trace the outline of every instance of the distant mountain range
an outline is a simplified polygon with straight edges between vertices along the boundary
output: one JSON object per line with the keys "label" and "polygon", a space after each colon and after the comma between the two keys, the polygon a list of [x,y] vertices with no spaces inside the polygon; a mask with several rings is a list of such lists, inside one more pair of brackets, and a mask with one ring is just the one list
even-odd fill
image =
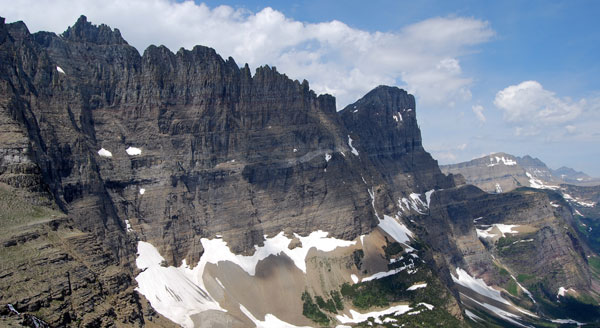
{"label": "distant mountain range", "polygon": [[506,192],[522,186],[538,188],[538,187],[555,189],[562,184],[571,184],[581,186],[587,186],[600,185],[600,179],[591,177],[586,174],[564,166],[556,170],[551,169],[543,162],[539,159],[527,155],[520,157],[505,153],[499,152],[465,162],[447,165],[440,165],[440,169],[445,173],[459,174],[464,177],[467,183],[475,185],[487,192]]}

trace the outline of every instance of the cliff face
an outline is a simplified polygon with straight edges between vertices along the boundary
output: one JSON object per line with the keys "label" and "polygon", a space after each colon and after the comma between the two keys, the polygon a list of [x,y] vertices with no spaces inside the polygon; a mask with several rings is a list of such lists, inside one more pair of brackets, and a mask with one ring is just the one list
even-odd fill
{"label": "cliff face", "polygon": [[[20,286],[2,293],[0,301],[39,315],[54,325],[72,324],[83,317],[83,324],[164,325],[164,321],[133,290],[141,269],[147,272],[183,272],[203,262],[192,299],[228,309],[217,314],[207,311],[185,318],[197,326],[219,324],[246,326],[253,321],[243,304],[265,321],[270,311],[296,324],[307,324],[300,298],[304,290],[328,298],[345,283],[353,283],[356,294],[344,298],[345,313],[358,302],[364,311],[371,306],[355,299],[375,287],[388,293],[383,301],[408,302],[414,307],[433,298],[448,324],[461,317],[457,299],[449,296],[456,267],[461,268],[500,287],[508,282],[493,266],[504,265],[514,273],[534,274],[563,265],[544,288],[570,287],[579,290],[589,289],[591,279],[576,237],[560,229],[572,219],[569,212],[557,212],[544,192],[489,195],[472,186],[455,186],[455,177],[442,174],[435,160],[423,149],[413,96],[398,88],[380,86],[337,114],[333,96],[313,94],[307,82],[292,81],[273,67],[261,67],[252,75],[247,65],[240,68],[231,57],[224,61],[213,49],[200,46],[174,53],[164,47],[151,46],[141,55],[122,38],[118,30],[90,24],[83,16],[61,36],[45,32],[30,34],[23,23],[0,24],[0,188],[19,195],[19,202],[39,207],[44,215],[16,212],[21,221],[6,224],[3,252],[12,258],[2,267],[1,286]],[[483,239],[476,233],[487,225],[511,223],[526,227],[521,233],[535,240],[535,248],[508,253],[499,238]],[[142,268],[136,261],[136,245],[152,245],[164,260]],[[47,280],[25,271],[14,275],[12,266],[26,267],[21,249],[47,249],[46,253],[24,254],[35,263],[36,272],[50,270]],[[238,261],[259,258],[282,238],[290,238],[280,252],[256,261],[251,274]],[[436,292],[411,295],[404,292],[421,278],[437,288]],[[318,230],[329,233],[323,243],[346,245],[327,250],[309,246]],[[204,249],[222,242],[227,251],[222,260]],[[299,267],[294,256],[303,247],[308,247]],[[46,288],[22,292],[33,281]],[[283,280],[291,290],[280,294]],[[361,285],[359,277],[377,282]],[[386,273],[396,277],[378,283]],[[529,257],[526,262],[516,260],[522,253]],[[256,294],[243,293],[249,285]],[[412,274],[399,271],[417,267]],[[23,237],[22,231],[39,237]]]}
{"label": "cliff face", "polygon": [[454,186],[453,178],[443,175],[440,171],[436,161],[423,148],[420,130],[416,118],[416,106],[414,97],[403,90],[393,87],[379,86],[353,104],[349,105],[340,112],[344,124],[349,131],[351,137],[359,142],[363,149],[367,152],[369,160],[384,179],[400,197],[404,193],[405,198],[410,192],[423,193],[432,189],[448,188]]}
{"label": "cliff face", "polygon": [[[83,17],[60,37],[49,33],[29,35],[22,23],[5,26],[10,36],[3,46],[8,68],[17,68],[7,73],[10,85],[4,93],[25,113],[18,121],[29,139],[39,142],[31,144],[32,161],[39,163],[41,175],[62,208],[78,218],[84,230],[94,230],[100,235],[124,232],[126,219],[149,240],[171,254],[169,261],[174,264],[192,253],[195,261],[202,250],[197,248],[199,238],[222,233],[235,252],[250,251],[263,235],[277,233],[282,225],[304,234],[319,226],[339,237],[351,238],[373,227],[369,198],[351,157],[345,159],[339,152],[350,152],[336,112],[334,99],[328,95],[316,97],[305,82],[292,81],[272,68],[262,67],[251,77],[248,67],[240,69],[231,58],[224,62],[212,49],[199,46],[173,54],[164,47],[149,47],[142,57],[121,38],[119,32],[105,26],[95,27]],[[140,150],[132,156],[126,152],[129,146]],[[111,153],[110,158],[97,153],[101,148]]]}

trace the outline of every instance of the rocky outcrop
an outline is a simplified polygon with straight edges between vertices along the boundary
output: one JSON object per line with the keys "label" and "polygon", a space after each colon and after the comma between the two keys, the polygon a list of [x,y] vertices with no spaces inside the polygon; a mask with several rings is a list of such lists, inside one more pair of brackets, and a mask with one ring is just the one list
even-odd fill
{"label": "rocky outcrop", "polygon": [[349,136],[358,143],[367,154],[369,160],[375,168],[383,177],[385,182],[392,186],[392,190],[405,196],[411,193],[423,193],[432,189],[448,188],[455,185],[452,177],[448,177],[441,173],[435,160],[423,148],[420,130],[416,118],[416,106],[414,97],[405,91],[395,87],[379,86],[366,95],[355,103],[349,105],[340,112],[343,121],[349,132]]}

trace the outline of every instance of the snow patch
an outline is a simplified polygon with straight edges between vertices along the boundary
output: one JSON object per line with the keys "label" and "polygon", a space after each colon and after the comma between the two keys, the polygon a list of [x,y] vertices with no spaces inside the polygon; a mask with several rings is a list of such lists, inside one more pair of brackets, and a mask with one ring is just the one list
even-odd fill
{"label": "snow patch", "polygon": [[299,150],[295,148],[293,150],[294,154],[295,153]]}
{"label": "snow patch", "polygon": [[406,305],[396,305],[384,310],[365,313],[360,313],[351,309],[349,318],[346,314],[342,315],[337,315],[336,319],[342,323],[359,323],[368,320],[369,316],[377,319],[381,317],[381,316],[393,314],[394,315],[400,315],[405,313],[411,310],[410,306]]}
{"label": "snow patch", "polygon": [[501,187],[498,183],[496,183],[495,188],[496,193],[502,193],[503,191]]}
{"label": "snow patch", "polygon": [[541,180],[536,178],[531,174],[528,172],[526,172],[527,177],[529,177],[529,179],[530,187],[538,189],[547,189],[554,190],[559,189],[559,186],[549,185],[545,185]]}
{"label": "snow patch", "polygon": [[398,219],[385,215],[384,214],[384,218],[379,220],[380,221],[379,226],[384,231],[398,242],[407,244],[411,239],[408,237],[413,237],[413,234],[404,224],[400,223]]}
{"label": "snow patch", "polygon": [[102,148],[96,153],[102,157],[112,157],[112,153],[109,151],[103,148]]}
{"label": "snow patch", "polygon": [[460,268],[456,268],[456,272],[458,277],[451,275],[453,282],[457,284],[467,288],[481,295],[505,304],[510,305],[508,301],[501,297],[500,291],[496,290],[491,287],[487,285],[483,279],[476,279],[471,276],[464,270]]}
{"label": "snow patch", "polygon": [[494,228],[492,227],[489,228],[484,230],[482,229],[477,229],[476,227],[476,231],[478,238],[493,238],[497,236],[496,234],[489,233],[490,230]]}
{"label": "snow patch", "polygon": [[[531,293],[519,283],[517,279],[511,274],[511,276],[512,278],[521,289],[522,291],[528,295],[528,296],[532,301],[535,305],[536,302]],[[533,241],[533,239],[530,240]]]}
{"label": "snow patch", "polygon": [[140,188],[139,190],[139,194],[142,195],[144,194],[146,190],[144,189],[146,188]]}
{"label": "snow patch", "polygon": [[432,305],[427,303],[421,302],[422,303],[418,303],[417,306],[421,305],[426,307],[429,310],[431,310],[435,307]]}
{"label": "snow patch", "polygon": [[127,154],[131,156],[141,155],[142,152],[140,148],[132,147],[128,147],[126,150]]}
{"label": "snow patch", "polygon": [[551,206],[556,208],[560,207],[560,204],[558,204],[552,201],[551,203],[550,201],[550,204]]}
{"label": "snow patch", "polygon": [[60,67],[58,66],[56,66],[56,69],[58,72],[66,75],[65,71]]}
{"label": "snow patch", "polygon": [[471,320],[476,321],[484,321],[483,319],[476,315],[472,312],[467,309],[466,308],[465,313]]}
{"label": "snow patch", "polygon": [[[489,157],[491,163],[486,166],[491,167],[501,164],[503,164],[509,166],[515,165],[518,163],[517,162],[509,158],[505,158],[504,156],[500,157],[499,156]],[[495,159],[495,163],[494,161]]]}
{"label": "snow patch", "polygon": [[326,152],[325,157],[326,162],[329,162],[331,160],[332,156],[328,153],[327,154]]}
{"label": "snow patch", "polygon": [[127,219],[125,219],[126,229],[127,232],[131,232],[133,231],[129,220]]}
{"label": "snow patch", "polygon": [[359,282],[359,279],[355,274],[351,274],[351,278],[352,280],[355,284]]}
{"label": "snow patch", "polygon": [[512,313],[506,311],[489,304],[480,302],[461,293],[461,297],[464,297],[468,299],[490,311],[494,313],[503,319],[520,327],[534,328],[535,327],[525,325],[515,320],[516,319],[521,319],[521,317]]}
{"label": "snow patch", "polygon": [[360,282],[366,282],[383,278],[394,275],[402,271],[407,270],[407,273],[412,274],[417,272],[419,270],[414,268],[414,262],[411,258],[410,263],[398,268],[383,272],[379,272],[367,277],[363,278]]}
{"label": "snow patch", "polygon": [[499,231],[502,237],[505,237],[505,234],[509,233],[512,234],[517,234],[518,232],[519,231],[514,231],[511,229],[520,226],[518,225],[517,225],[495,224],[492,224],[489,228],[485,229],[477,229],[476,227],[477,236],[480,238],[493,238],[497,236],[497,234],[494,234],[490,232],[495,228]]}
{"label": "snow patch", "polygon": [[411,291],[416,290],[418,289],[427,287],[427,283],[424,283],[420,284],[415,284],[408,288],[407,287],[407,291]]}
{"label": "snow patch", "polygon": [[301,327],[290,324],[281,320],[275,316],[269,313],[265,314],[265,320],[263,321],[259,320],[253,316],[251,312],[242,305],[240,303],[239,307],[242,312],[255,324],[257,328],[311,328],[308,326],[303,326]]}
{"label": "snow patch", "polygon": [[557,298],[558,300],[559,296],[561,297],[565,297],[566,293],[570,291],[575,291],[572,288],[566,289],[563,287],[559,287],[559,289],[557,294]]}
{"label": "snow patch", "polygon": [[198,266],[192,270],[184,263],[179,267],[166,267],[160,266],[164,259],[153,245],[139,240],[138,245],[138,256],[136,260],[137,267],[143,271],[135,278],[139,285],[135,290],[147,298],[155,310],[169,319],[187,328],[195,327],[190,316],[208,310],[226,311],[207,293],[201,278],[204,267]]}
{"label": "snow patch", "polygon": [[306,264],[305,259],[310,249],[314,247],[318,250],[325,252],[329,252],[339,247],[347,247],[356,244],[356,241],[349,241],[328,237],[328,232],[317,230],[305,237],[294,233],[294,236],[300,240],[302,246],[290,250],[288,247],[292,240],[284,235],[283,231],[271,238],[266,238],[264,242],[264,246],[260,247],[255,245],[255,252],[252,256],[237,255],[231,252],[225,241],[219,238],[212,239],[202,238],[201,242],[205,250],[205,252],[201,259],[201,263],[203,262],[216,264],[223,261],[228,261],[238,265],[251,276],[255,276],[255,271],[257,263],[271,255],[287,255],[299,269],[306,273]]}
{"label": "snow patch", "polygon": [[356,156],[360,155],[359,154],[359,152],[354,148],[352,144],[353,140],[350,136],[349,134],[348,137],[348,144],[351,149],[351,152]]}
{"label": "snow patch", "polygon": [[516,234],[519,232],[517,231],[512,231],[512,228],[515,228],[519,226],[520,225],[515,225],[497,224],[492,225],[495,226],[501,233],[503,238],[504,236],[505,238],[505,234],[509,233],[512,234]]}
{"label": "snow patch", "polygon": [[435,191],[435,189],[431,189],[433,190],[430,190],[425,193],[426,197],[426,203],[428,209],[430,205],[431,196]]}
{"label": "snow patch", "polygon": [[554,319],[550,321],[554,323],[565,324],[574,324],[578,326],[579,327],[587,324],[583,323],[570,319]]}

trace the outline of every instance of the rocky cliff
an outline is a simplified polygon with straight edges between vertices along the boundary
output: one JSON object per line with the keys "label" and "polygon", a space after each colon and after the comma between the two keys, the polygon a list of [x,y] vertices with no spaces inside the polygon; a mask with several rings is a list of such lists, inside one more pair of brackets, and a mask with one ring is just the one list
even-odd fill
{"label": "rocky cliff", "polygon": [[[273,67],[263,66],[252,73],[247,65],[241,67],[231,58],[224,60],[211,48],[199,46],[174,53],[163,46],[151,46],[141,55],[123,39],[119,31],[104,25],[94,26],[83,16],[61,36],[46,32],[30,33],[22,22],[7,24],[0,18],[0,175],[3,216],[1,287],[2,321],[20,311],[56,326],[169,325],[167,318],[186,327],[230,326],[239,327],[267,324],[322,325],[336,324],[431,323],[459,326],[470,322],[465,306],[491,322],[506,320],[460,295],[481,300],[481,293],[464,291],[465,274],[483,284],[508,289],[509,280],[498,267],[515,275],[537,275],[552,268],[552,275],[528,281],[542,294],[532,296],[539,300],[554,298],[555,288],[567,288],[574,297],[596,298],[585,256],[590,252],[568,228],[573,225],[571,213],[552,206],[553,196],[536,190],[491,196],[472,186],[456,186],[457,177],[443,175],[434,159],[423,149],[413,96],[398,88],[380,86],[337,114],[334,97],[311,92],[308,82],[293,81]],[[520,292],[508,301],[505,310],[517,314],[524,307],[544,317],[518,319],[528,323],[547,316]],[[522,240],[509,240],[501,228],[508,224],[521,227],[518,234],[530,248],[515,248]]]}

